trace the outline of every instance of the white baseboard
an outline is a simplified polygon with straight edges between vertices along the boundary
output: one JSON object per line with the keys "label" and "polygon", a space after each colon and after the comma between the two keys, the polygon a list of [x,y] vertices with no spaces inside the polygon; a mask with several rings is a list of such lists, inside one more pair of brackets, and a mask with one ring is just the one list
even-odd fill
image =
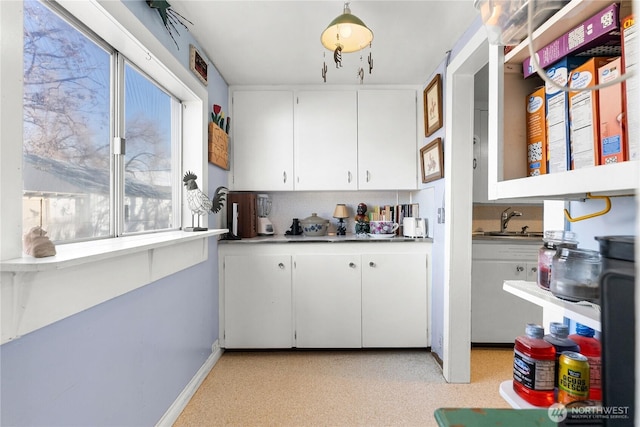
{"label": "white baseboard", "polygon": [[220,358],[223,352],[217,339],[212,346],[212,353],[169,408],[157,423],[155,427],[169,427],[173,425],[189,402],[208,374]]}

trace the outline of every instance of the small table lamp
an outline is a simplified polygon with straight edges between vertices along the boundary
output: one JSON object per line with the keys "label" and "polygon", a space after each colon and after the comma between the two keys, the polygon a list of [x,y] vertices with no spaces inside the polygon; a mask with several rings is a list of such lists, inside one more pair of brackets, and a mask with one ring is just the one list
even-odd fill
{"label": "small table lamp", "polygon": [[332,217],[339,219],[339,225],[338,223],[336,234],[339,235],[346,235],[346,229],[345,225],[343,221],[344,219],[349,217],[349,212],[348,214],[347,208],[345,204],[337,204],[334,212]]}

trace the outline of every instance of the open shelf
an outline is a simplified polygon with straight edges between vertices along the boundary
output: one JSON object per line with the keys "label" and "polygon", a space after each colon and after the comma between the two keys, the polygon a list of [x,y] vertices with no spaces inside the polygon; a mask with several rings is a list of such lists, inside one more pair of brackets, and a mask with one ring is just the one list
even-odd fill
{"label": "open shelf", "polygon": [[[555,40],[564,34],[568,30],[577,26],[609,5],[611,3],[596,1],[572,0],[533,32],[534,48],[537,51]],[[528,48],[528,36],[525,40],[511,50],[504,58],[505,63],[521,63],[530,56]]]}
{"label": "open shelf", "polygon": [[557,298],[552,293],[537,286],[536,282],[518,281],[505,281],[503,285],[504,290],[523,299],[540,306],[544,309],[563,317],[567,317],[592,328],[599,331],[601,330],[600,321],[600,307],[595,304],[591,304],[575,303]]}
{"label": "open shelf", "polygon": [[[510,280],[503,283],[503,290],[532,303],[542,307],[545,312],[551,312],[557,317],[567,317],[580,323],[599,331],[601,330],[600,321],[600,308],[598,305],[589,303],[576,303],[560,299],[554,296],[550,291],[540,288],[536,282],[532,282],[517,280]],[[519,409],[527,409],[538,408],[527,402],[514,392],[511,379],[501,383],[499,387],[499,392],[501,397],[514,408]]]}
{"label": "open shelf", "polygon": [[513,380],[506,380],[501,383],[499,387],[499,392],[501,397],[512,407],[516,409],[540,409],[540,407],[535,406],[531,404],[523,399],[514,391],[513,386]]}
{"label": "open shelf", "polygon": [[[488,191],[490,200],[510,200],[514,199],[545,200],[553,199],[576,200],[584,199],[587,193],[616,196],[637,194],[637,181],[640,177],[640,164],[637,160],[529,177],[527,165],[526,116],[525,101],[532,92],[544,82],[537,76],[523,77],[522,63],[529,57],[528,38],[506,54],[502,46],[490,46],[489,57],[489,86],[495,88],[489,99]],[[536,50],[541,49],[563,35],[608,7],[612,3],[590,0],[572,0],[540,26],[532,35]],[[626,9],[620,13],[627,13]]]}
{"label": "open shelf", "polygon": [[639,178],[640,162],[635,161],[624,162],[556,173],[515,179],[497,182],[497,198],[506,199],[520,197],[524,194],[530,197],[537,197],[547,199],[563,198],[570,199],[584,198],[586,193],[614,195],[625,194],[633,195],[636,191],[636,184]]}

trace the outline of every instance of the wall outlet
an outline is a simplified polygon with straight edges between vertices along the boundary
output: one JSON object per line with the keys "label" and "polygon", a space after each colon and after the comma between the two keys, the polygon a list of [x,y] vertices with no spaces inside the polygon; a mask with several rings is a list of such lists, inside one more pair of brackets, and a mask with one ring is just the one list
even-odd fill
{"label": "wall outlet", "polygon": [[445,221],[444,208],[438,208],[437,211],[437,223],[439,224],[443,224]]}

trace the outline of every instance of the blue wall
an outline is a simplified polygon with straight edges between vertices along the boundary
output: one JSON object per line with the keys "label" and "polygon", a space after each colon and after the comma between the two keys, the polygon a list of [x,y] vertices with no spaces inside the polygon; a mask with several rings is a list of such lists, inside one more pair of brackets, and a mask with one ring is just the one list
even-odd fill
{"label": "blue wall", "polygon": [[[0,347],[1,389],[1,407],[0,426],[148,426],[156,423],[211,354],[211,346],[219,338],[217,240],[209,238],[209,260],[12,341]],[[151,29],[169,50],[188,68],[189,43],[199,46],[187,31],[180,31],[181,37],[175,36],[180,46],[179,51],[160,22],[157,12],[148,8],[145,1],[127,1],[127,5],[146,26]],[[210,62],[208,88],[210,104],[217,103],[228,113],[228,86]],[[209,189],[228,184],[226,172],[209,164]]]}
{"label": "blue wall", "polygon": [[[599,250],[599,243],[593,237],[600,236],[623,235],[637,235],[637,229],[638,225],[637,218],[637,207],[635,197],[611,197],[611,210],[605,215],[581,221],[570,223],[570,229],[577,233],[577,238],[580,248],[596,250]],[[606,206],[604,200],[587,200],[583,202],[570,202],[570,209],[571,216],[575,218],[600,211]]]}
{"label": "blue wall", "polygon": [[[139,426],[155,424],[168,408],[211,353],[211,345],[217,337],[217,264],[209,261],[136,290],[32,333],[2,346],[2,417],[0,423],[4,426],[75,426]],[[218,251],[214,239],[209,250],[214,254]]]}

